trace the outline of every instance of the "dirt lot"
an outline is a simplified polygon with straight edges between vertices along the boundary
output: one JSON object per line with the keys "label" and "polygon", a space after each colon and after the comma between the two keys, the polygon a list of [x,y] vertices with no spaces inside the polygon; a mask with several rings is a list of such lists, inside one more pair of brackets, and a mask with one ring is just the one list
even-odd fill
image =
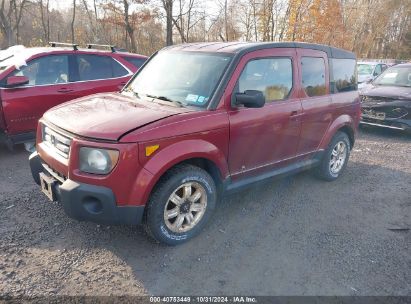
{"label": "dirt lot", "polygon": [[151,242],[140,227],[110,227],[78,222],[67,217],[55,202],[50,204],[31,179],[27,161],[28,153],[20,148],[13,154],[0,148],[0,295],[124,295],[160,294],[173,295],[235,295],[411,295],[411,231],[406,229],[411,228],[411,138],[396,132],[367,129],[362,130],[345,173],[337,182],[328,183],[317,180],[307,173],[276,181],[267,182],[223,199],[206,230],[195,239],[179,247],[166,247]]}

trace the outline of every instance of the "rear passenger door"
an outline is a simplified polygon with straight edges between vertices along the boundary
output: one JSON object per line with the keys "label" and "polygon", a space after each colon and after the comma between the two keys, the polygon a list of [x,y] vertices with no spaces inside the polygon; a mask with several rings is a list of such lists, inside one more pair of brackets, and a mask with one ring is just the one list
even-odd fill
{"label": "rear passenger door", "polygon": [[321,51],[305,49],[297,49],[298,59],[300,63],[300,79],[301,89],[300,93],[303,111],[300,140],[298,147],[298,155],[301,157],[310,156],[317,150],[331,122],[333,115],[333,107],[331,103],[331,97],[329,94],[329,75],[328,58],[326,53]]}
{"label": "rear passenger door", "polygon": [[112,57],[104,55],[90,54],[78,54],[74,56],[74,68],[75,94],[79,97],[102,92],[116,92],[122,89],[132,74],[129,70]]}

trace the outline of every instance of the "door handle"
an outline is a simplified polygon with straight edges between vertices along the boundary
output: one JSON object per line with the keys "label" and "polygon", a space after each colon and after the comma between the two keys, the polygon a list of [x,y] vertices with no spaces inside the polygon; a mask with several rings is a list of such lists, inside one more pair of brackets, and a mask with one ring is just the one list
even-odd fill
{"label": "door handle", "polygon": [[294,112],[293,110],[290,114],[290,116],[297,116],[298,115],[298,111],[296,109]]}
{"label": "door handle", "polygon": [[57,90],[57,92],[62,93],[68,93],[74,91],[73,89],[64,88],[60,88],[62,89]]}

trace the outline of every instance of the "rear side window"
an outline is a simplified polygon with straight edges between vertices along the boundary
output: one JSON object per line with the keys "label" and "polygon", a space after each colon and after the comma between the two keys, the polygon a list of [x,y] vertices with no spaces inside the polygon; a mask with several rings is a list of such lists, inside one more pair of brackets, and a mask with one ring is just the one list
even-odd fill
{"label": "rear side window", "polygon": [[313,57],[303,57],[301,62],[302,68],[302,84],[306,93],[309,97],[325,95],[327,93],[326,90],[325,67],[325,63],[323,58]]}
{"label": "rear side window", "polygon": [[110,57],[106,56],[90,55],[77,55],[78,75],[78,79],[81,81],[107,79],[119,77],[127,75],[128,71],[117,62]]}
{"label": "rear side window", "polygon": [[29,85],[46,85],[63,83],[67,83],[69,79],[68,57],[65,55],[51,55],[38,58],[28,62],[26,66],[22,66],[20,70],[16,70],[10,75],[15,76],[26,76],[29,80]]}
{"label": "rear side window", "polygon": [[286,99],[288,96],[292,88],[292,80],[293,76],[292,69],[292,62],[290,58],[267,58],[263,59],[258,59],[248,62],[243,70],[238,82],[238,89],[240,93],[242,93],[247,90],[258,90],[263,93],[267,102]]}
{"label": "rear side window", "polygon": [[337,59],[333,58],[329,61],[331,61],[331,68],[332,72],[331,75],[330,88],[332,93],[335,93],[351,91],[357,91],[357,72],[356,67],[357,67],[355,59]]}
{"label": "rear side window", "polygon": [[132,57],[121,57],[124,59],[134,65],[135,67],[140,68],[146,60],[147,59]]}

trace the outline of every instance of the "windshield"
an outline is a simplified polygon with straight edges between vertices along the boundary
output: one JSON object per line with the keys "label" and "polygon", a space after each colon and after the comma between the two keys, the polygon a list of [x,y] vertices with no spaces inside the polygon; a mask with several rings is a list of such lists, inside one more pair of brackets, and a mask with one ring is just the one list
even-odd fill
{"label": "windshield", "polygon": [[357,66],[358,74],[361,75],[367,75],[372,74],[374,67],[373,65],[369,64],[358,64]]}
{"label": "windshield", "polygon": [[411,87],[411,67],[391,67],[381,74],[378,78],[374,80],[373,84],[378,85],[403,86],[407,87]]}
{"label": "windshield", "polygon": [[223,74],[231,59],[231,56],[227,54],[208,54],[188,52],[179,52],[165,51],[159,53],[146,64],[125,90],[126,91],[133,91],[137,97],[146,97],[159,99],[168,102],[174,102],[184,106],[206,107],[214,92]]}

